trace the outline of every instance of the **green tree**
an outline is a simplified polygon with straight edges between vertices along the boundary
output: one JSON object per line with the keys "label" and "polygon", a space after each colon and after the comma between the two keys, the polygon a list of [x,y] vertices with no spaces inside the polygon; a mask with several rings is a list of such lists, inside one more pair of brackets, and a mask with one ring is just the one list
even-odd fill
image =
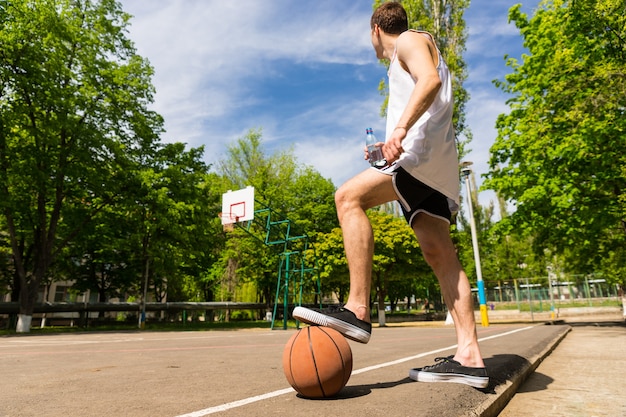
{"label": "green tree", "polygon": [[[185,301],[191,296],[183,268],[188,262],[191,255],[195,255],[202,246],[197,246],[197,234],[204,227],[208,227],[207,221],[201,216],[195,215],[196,210],[207,203],[203,200],[203,189],[199,186],[204,180],[208,169],[202,160],[203,148],[196,148],[185,151],[183,143],[166,144],[156,151],[153,159],[147,161],[137,174],[140,182],[131,200],[126,201],[131,220],[135,226],[129,237],[130,253],[138,254],[131,259],[141,272],[141,282],[145,289],[153,284],[155,299],[160,302],[166,295],[170,301]],[[201,242],[210,246],[210,242]]]}
{"label": "green tree", "polygon": [[498,135],[491,149],[490,172],[485,187],[496,190],[517,207],[501,227],[519,230],[521,234],[533,236],[535,251],[539,256],[546,248],[564,257],[569,270],[579,273],[592,273],[604,269],[619,273],[608,277],[626,284],[624,269],[618,271],[606,263],[607,259],[623,259],[626,240],[626,215],[623,202],[626,185],[624,143],[626,96],[626,20],[623,0],[563,1],[542,1],[532,19],[522,13],[518,4],[509,10],[509,17],[519,29],[529,53],[523,56],[521,63],[510,57],[507,63],[514,71],[496,84],[513,97],[509,100],[510,112],[499,116],[497,123]]}
{"label": "green tree", "polygon": [[[294,181],[296,168],[294,159],[289,151],[267,156],[262,144],[262,133],[260,129],[249,131],[247,135],[228,147],[227,156],[220,164],[219,169],[228,189],[235,190],[251,186],[255,187],[255,209],[271,209],[276,213],[280,213],[286,208],[285,197],[285,188]],[[268,301],[275,289],[278,266],[278,249],[269,247],[264,244],[266,231],[264,222],[257,222],[245,231],[237,228],[229,234],[220,264],[222,268],[216,272],[221,283],[221,297],[226,300],[235,300],[237,286],[255,281],[260,297]]]}
{"label": "green tree", "polygon": [[215,173],[209,172],[201,177],[193,175],[190,179],[189,185],[196,188],[194,203],[191,206],[187,226],[185,255],[180,266],[184,279],[185,293],[190,300],[205,301],[214,301],[214,283],[209,277],[209,272],[213,265],[219,258],[225,243],[226,238],[220,218],[216,215],[221,209],[221,197],[223,188],[219,185],[222,179]]}
{"label": "green tree", "polygon": [[[106,302],[115,297],[123,297],[125,293],[138,284],[139,279],[137,270],[131,262],[133,254],[125,243],[130,236],[130,231],[135,229],[134,225],[124,214],[107,207],[94,216],[81,230],[80,238],[68,243],[55,263],[56,273],[62,276],[70,277],[74,280],[73,289],[82,292],[89,291],[97,296],[97,302]],[[85,215],[82,211],[74,217],[64,217],[64,224],[73,225],[72,220],[81,221]]]}
{"label": "green tree", "polygon": [[[379,210],[369,210],[368,215],[371,222],[375,240],[375,250],[372,271],[372,285],[371,304],[377,304],[379,313],[379,321],[383,326],[385,322],[384,311],[385,301],[389,300],[394,306],[400,299],[406,298],[410,300],[414,296],[422,297],[430,292],[436,291],[437,283],[436,278],[423,258],[416,238],[404,220]],[[343,245],[343,236],[340,228],[335,228],[331,232],[320,234],[315,241],[323,293],[327,295],[336,295],[340,303],[345,302],[349,289],[349,273]]]}
{"label": "green tree", "polygon": [[310,234],[314,240],[315,233],[326,233],[339,226],[334,201],[334,197],[335,187],[331,180],[322,177],[321,174],[310,167],[304,167],[298,170],[295,181],[285,186],[285,196],[288,201],[288,207],[289,218],[294,220],[297,228]]}
{"label": "green tree", "polygon": [[[288,150],[267,155],[262,145],[262,134],[260,130],[250,130],[248,134],[229,147],[226,158],[222,161],[219,167],[227,189],[237,190],[252,185],[255,189],[256,210],[271,210],[272,221],[289,220],[290,229],[289,236],[294,237],[308,235],[311,243],[319,231],[329,231],[337,225],[336,215],[334,209],[334,185],[309,166],[300,166],[292,152]],[[290,241],[286,244],[266,246],[264,242],[267,231],[265,221],[261,221],[262,215],[256,213],[256,219],[244,231],[236,228],[234,232],[230,233],[219,266],[212,269],[213,280],[226,283],[226,297],[235,297],[234,291],[241,285],[252,283],[257,286],[258,301],[270,302],[275,294],[280,255],[287,248],[291,251],[304,252],[301,242]],[[285,223],[272,226],[271,233],[284,232]]]}
{"label": "green tree", "polygon": [[[6,233],[6,227],[4,224],[2,215],[0,217],[0,286],[1,290],[10,289],[13,285],[13,281],[14,271],[11,253],[11,247],[8,233]],[[0,294],[4,294],[1,291]]]}
{"label": "green tree", "polygon": [[343,243],[343,236],[341,228],[337,227],[326,233],[321,233],[316,236],[316,244],[315,248],[317,253],[319,274],[321,280],[323,293],[329,295],[334,293],[337,297],[340,303],[344,303],[347,297],[349,290],[349,273]]}
{"label": "green tree", "polygon": [[[0,10],[0,162],[0,209],[8,230],[16,272],[20,282],[20,320],[17,331],[28,331],[39,287],[59,253],[80,232],[80,226],[123,195],[130,174],[143,156],[150,153],[162,130],[162,118],[147,108],[153,100],[152,69],[146,61],[136,54],[133,44],[126,38],[129,17],[115,0],[90,1],[52,0],[6,2]],[[60,236],[60,227],[67,208],[79,205],[91,208],[84,222]]]}
{"label": "green tree", "polygon": [[[196,273],[191,275],[197,277],[196,285],[200,301],[216,301],[220,295],[220,284],[226,268],[223,261],[227,259],[224,254],[228,240],[228,233],[221,224],[221,219],[218,215],[221,211],[221,202],[222,194],[230,188],[228,180],[218,173],[210,172],[203,184],[205,195],[206,204],[201,206],[205,211],[198,209],[196,214],[208,220],[208,227],[197,231],[195,235],[200,239],[197,246],[202,249],[193,259],[197,256],[201,257],[202,262],[192,264],[189,268],[197,268]],[[213,237],[212,244],[205,246],[199,242],[207,241]]]}
{"label": "green tree", "polygon": [[238,139],[235,143],[228,146],[226,158],[219,163],[218,171],[226,178],[230,189],[235,190],[251,186],[255,187],[255,200],[279,212],[286,212],[285,188],[295,181],[297,170],[296,160],[291,150],[282,151],[271,155],[267,155],[262,143],[262,131],[252,129],[243,137]]}
{"label": "green tree", "polygon": [[385,300],[392,294],[390,299],[395,300],[400,293],[409,296],[414,294],[408,294],[413,284],[413,277],[425,276],[431,278],[432,273],[422,256],[417,240],[411,228],[407,226],[405,220],[377,210],[371,210],[367,213],[373,228],[375,246],[372,269],[372,290],[376,295],[375,299],[378,306],[378,317],[380,325],[385,326]]}

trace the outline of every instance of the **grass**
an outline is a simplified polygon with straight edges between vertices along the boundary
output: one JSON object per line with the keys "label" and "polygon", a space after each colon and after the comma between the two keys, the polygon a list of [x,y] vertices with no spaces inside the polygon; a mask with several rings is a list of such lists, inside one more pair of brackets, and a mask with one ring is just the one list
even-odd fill
{"label": "grass", "polygon": [[[117,332],[132,331],[136,332],[143,331],[163,332],[172,331],[209,331],[255,329],[271,329],[271,322],[263,320],[239,320],[207,322],[195,320],[186,322],[178,321],[167,322],[154,320],[146,322],[144,329],[139,329],[136,320],[124,321],[91,322],[89,326],[48,326],[41,328],[36,325],[31,328],[30,335],[46,334],[55,334],[89,332]],[[518,310],[524,312],[530,311],[530,305],[526,299],[519,302],[493,302],[496,310]],[[559,309],[570,308],[583,308],[590,307],[588,298],[581,300],[555,300],[555,308]],[[621,300],[614,298],[607,298],[603,299],[593,299],[591,307],[621,307]],[[550,311],[550,300],[532,300],[533,311]],[[413,310],[409,313],[404,310],[385,313],[388,317],[410,315],[420,316],[426,313],[422,310]],[[17,334],[14,328],[0,330],[0,336],[13,335]],[[283,320],[275,320],[274,329],[283,329]],[[296,328],[295,321],[289,319],[287,328]],[[488,306],[492,303],[487,301]]]}
{"label": "grass", "polygon": [[[43,328],[36,326],[31,327],[30,335],[45,334],[76,333],[89,332],[154,331],[218,331],[222,330],[259,329],[271,329],[271,322],[258,320],[258,321],[246,320],[248,321],[212,322],[210,323],[197,321],[193,322],[146,322],[144,329],[139,329],[137,322],[111,322],[100,324],[92,324],[88,326],[47,326]],[[0,336],[15,335],[16,333],[14,329],[0,329]],[[282,320],[274,322],[274,328],[278,328],[282,329],[283,325]],[[296,328],[295,322],[288,322],[288,328]]]}
{"label": "grass", "polygon": [[[591,306],[589,299],[575,300],[555,300],[554,303],[556,309],[571,308],[602,307],[621,307],[621,300],[612,298],[610,299],[595,299],[591,301]],[[519,302],[493,302],[496,310],[509,310],[530,311],[530,306],[528,300],[522,300]],[[551,304],[550,300],[532,300],[533,312],[542,309],[548,312]],[[488,307],[492,302],[487,301]]]}

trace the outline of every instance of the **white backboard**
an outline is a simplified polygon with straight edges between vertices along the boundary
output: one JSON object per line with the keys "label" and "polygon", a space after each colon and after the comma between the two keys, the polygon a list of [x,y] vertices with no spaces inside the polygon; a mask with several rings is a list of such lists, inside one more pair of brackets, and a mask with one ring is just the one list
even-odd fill
{"label": "white backboard", "polygon": [[254,216],[254,187],[248,186],[246,188],[234,191],[229,190],[222,195],[222,212],[221,214],[222,224],[230,224],[238,222],[253,220]]}

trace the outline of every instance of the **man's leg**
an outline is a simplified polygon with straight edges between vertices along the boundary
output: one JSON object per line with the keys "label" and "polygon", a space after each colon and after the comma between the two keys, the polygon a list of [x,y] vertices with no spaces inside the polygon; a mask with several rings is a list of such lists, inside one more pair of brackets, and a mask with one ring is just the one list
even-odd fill
{"label": "man's leg", "polygon": [[370,310],[369,306],[371,287],[371,275],[374,245],[373,231],[365,210],[398,199],[392,184],[392,177],[372,169],[368,169],[347,182],[338,189],[335,195],[335,200],[338,218],[342,229],[345,252],[350,274],[350,289],[345,308],[351,311],[361,320],[370,322]]}
{"label": "man's leg", "polygon": [[368,169],[350,180],[340,187],[335,196],[338,216],[343,232],[344,244],[350,275],[350,290],[347,302],[344,307],[332,307],[322,311],[299,306],[293,310],[293,317],[306,323],[331,327],[347,337],[362,343],[367,343],[371,335],[371,324],[369,306],[369,301],[371,285],[371,274],[373,251],[373,235],[371,225],[364,211],[368,209],[393,200],[397,198],[392,182],[392,177],[374,169]]}
{"label": "man's leg", "polygon": [[484,364],[478,345],[471,289],[468,279],[460,264],[450,236],[449,226],[447,222],[424,213],[420,213],[416,217],[412,226],[417,237],[426,260],[432,268],[437,277],[447,306],[453,318],[457,337],[458,347],[453,359],[466,367],[484,368]]}

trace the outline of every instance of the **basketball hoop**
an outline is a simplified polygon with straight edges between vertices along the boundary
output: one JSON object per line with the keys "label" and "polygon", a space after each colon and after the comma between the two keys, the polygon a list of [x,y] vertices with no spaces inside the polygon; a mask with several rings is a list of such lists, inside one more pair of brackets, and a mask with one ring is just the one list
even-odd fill
{"label": "basketball hoop", "polygon": [[250,221],[254,219],[254,187],[249,186],[245,188],[235,191],[230,190],[223,194],[222,195],[222,211],[219,215],[225,232],[233,231],[235,223]]}
{"label": "basketball hoop", "polygon": [[232,213],[219,213],[219,216],[221,220],[223,227],[223,231],[226,232],[232,232],[234,229],[235,223],[239,221],[239,216],[236,215]]}

